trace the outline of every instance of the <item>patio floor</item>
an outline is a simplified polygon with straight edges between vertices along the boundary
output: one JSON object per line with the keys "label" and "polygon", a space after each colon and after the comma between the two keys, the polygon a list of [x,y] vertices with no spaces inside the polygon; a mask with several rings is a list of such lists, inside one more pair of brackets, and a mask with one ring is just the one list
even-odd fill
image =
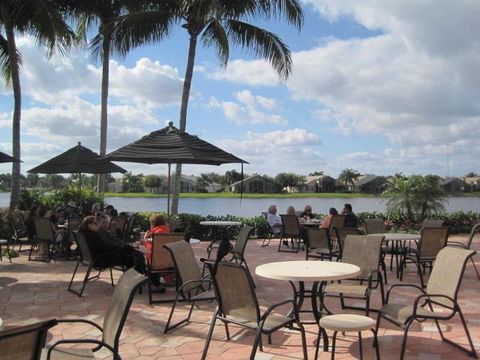
{"label": "patio floor", "polygon": [[[23,252],[20,257],[12,259],[12,265],[5,258],[0,264],[0,316],[4,322],[4,327],[20,325],[51,318],[85,318],[100,323],[109,304],[113,288],[109,283],[109,273],[102,274],[101,279],[89,283],[81,299],[66,290],[75,265],[74,261],[56,261],[49,263],[29,262]],[[169,304],[149,305],[145,290],[142,295],[137,295],[130,311],[120,342],[120,353],[123,359],[200,359],[215,304],[201,304],[194,310],[191,323],[164,335],[163,331],[170,308]],[[407,345],[406,359],[468,359],[465,354],[442,342],[433,321],[412,324]],[[208,359],[248,359],[254,334],[238,327],[231,326],[232,341],[226,341],[224,328],[217,323],[208,354]],[[467,321],[477,352],[480,350],[480,283],[470,262],[459,292],[459,301]],[[265,341],[264,352],[257,352],[257,359],[303,359],[299,333],[287,330],[274,333],[272,346]],[[305,254],[302,250],[297,254],[277,252],[277,240],[272,240],[270,246],[261,248],[261,240],[253,240],[248,243],[246,257],[252,273],[258,265],[269,262],[287,260],[304,260]],[[256,291],[261,305],[267,305],[292,297],[290,285],[286,282],[265,279],[253,274],[257,287]],[[382,359],[398,359],[403,332],[383,321],[378,335]],[[48,342],[69,338],[97,337],[100,332],[87,325],[62,324],[51,329]],[[348,359],[359,358],[357,337],[353,335],[338,335],[336,359]],[[442,324],[446,336],[466,346],[467,341],[458,317]],[[314,342],[319,328],[315,325],[306,325],[309,359],[314,357]],[[364,332],[364,359],[374,359],[371,335]],[[395,292],[391,302],[410,302],[414,294],[404,290]],[[414,267],[409,265],[403,283],[419,283]],[[198,258],[206,256],[206,243],[192,245]],[[372,308],[379,307],[379,294],[376,290],[372,295]],[[388,271],[389,285],[398,281],[393,273]],[[155,295],[161,297],[172,296],[174,288],[169,288],[166,294]],[[330,359],[330,353],[320,352],[319,359]],[[178,316],[186,314],[186,306],[180,305]],[[97,358],[108,358],[108,354],[100,351]],[[457,240],[466,241],[466,236],[451,236]],[[339,311],[333,298],[329,303],[336,305],[331,308]],[[473,247],[480,250],[480,244],[477,240]],[[117,279],[121,274],[117,272],[113,274]],[[480,261],[477,256],[476,263],[480,268]]]}

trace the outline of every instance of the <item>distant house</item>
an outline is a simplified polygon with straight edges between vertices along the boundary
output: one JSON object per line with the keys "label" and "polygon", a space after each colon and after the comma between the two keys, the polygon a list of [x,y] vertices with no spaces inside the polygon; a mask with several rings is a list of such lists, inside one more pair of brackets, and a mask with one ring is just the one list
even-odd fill
{"label": "distant house", "polygon": [[357,180],[354,185],[354,190],[359,192],[366,193],[378,193],[382,192],[387,181],[384,177],[380,176],[372,175],[363,175],[365,176],[360,176]]}
{"label": "distant house", "polygon": [[225,187],[221,184],[217,183],[209,183],[205,188],[205,190],[209,193],[214,193],[222,191],[224,188]]}
{"label": "distant house", "polygon": [[[196,192],[197,190],[197,177],[192,175],[182,175],[181,179],[180,188],[180,192],[183,193],[189,193]],[[164,184],[164,188],[163,192],[167,193],[168,191],[168,184],[166,180]],[[172,176],[171,178],[172,186],[172,190],[174,187],[174,176]]]}
{"label": "distant house", "polygon": [[[264,176],[258,175],[253,175],[243,180],[243,192],[248,193],[272,193],[276,192],[276,185],[274,181]],[[231,193],[232,192],[240,193],[241,189],[241,181],[234,183],[230,186]]]}
{"label": "distant house", "polygon": [[301,188],[301,192],[317,193],[322,192],[334,192],[336,188],[336,180],[328,175],[321,175],[317,176],[306,176],[306,180],[305,184]]}
{"label": "distant house", "polygon": [[115,181],[107,184],[107,192],[118,193],[123,192],[123,186],[122,179],[115,179]]}
{"label": "distant house", "polygon": [[445,191],[449,193],[457,193],[463,191],[465,187],[464,181],[462,179],[455,177],[444,177],[446,178],[442,178],[442,186],[444,190]]}
{"label": "distant house", "polygon": [[480,191],[480,177],[464,177],[463,180],[465,185],[464,187],[464,191],[472,192],[476,192]]}

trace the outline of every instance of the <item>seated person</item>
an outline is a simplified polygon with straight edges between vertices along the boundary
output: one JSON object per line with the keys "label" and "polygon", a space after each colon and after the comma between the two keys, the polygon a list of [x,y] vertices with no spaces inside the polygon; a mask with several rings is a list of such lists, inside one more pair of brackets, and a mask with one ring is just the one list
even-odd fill
{"label": "seated person", "polygon": [[286,214],[289,215],[296,215],[296,212],[294,207],[293,206],[289,206],[287,209]]}
{"label": "seated person", "polygon": [[55,214],[52,214],[50,217],[51,222],[56,226],[57,225],[61,225],[65,223],[65,216],[63,208],[59,207],[56,210]]}
{"label": "seated person", "polygon": [[94,259],[106,254],[116,254],[119,256],[103,256],[98,260],[97,264],[103,267],[122,266],[129,268],[135,268],[135,270],[141,273],[145,273],[145,261],[142,253],[134,249],[128,245],[106,241],[101,235],[101,226],[95,222],[95,216],[86,216],[80,226],[79,230],[83,235],[92,253]]}
{"label": "seated person", "polygon": [[326,216],[322,221],[319,227],[322,228],[330,228],[332,218],[334,215],[338,215],[338,211],[334,208],[333,207],[329,209],[329,215]]}
{"label": "seated person", "polygon": [[113,246],[124,245],[124,241],[115,234],[117,233],[109,231],[109,222],[110,224],[108,217],[105,215],[99,214],[97,217],[97,221],[96,221],[99,226],[99,232],[101,237],[104,242],[104,243],[109,244]]}
{"label": "seated person", "polygon": [[313,219],[315,218],[315,216],[312,212],[312,207],[310,205],[306,205],[303,212],[300,214],[300,218],[304,218]]}
{"label": "seated person", "polygon": [[24,225],[25,225],[26,232],[29,239],[29,240],[33,240],[36,234],[35,226],[34,223],[34,219],[37,215],[38,209],[38,205],[32,205],[29,212],[29,215],[25,221]]}
{"label": "seated person", "polygon": [[267,217],[267,221],[271,228],[274,234],[280,234],[283,230],[281,218],[278,214],[277,216],[277,210],[276,205],[271,205],[268,209]]}
{"label": "seated person", "polygon": [[353,213],[351,204],[347,203],[348,204],[344,204],[344,208],[342,212],[343,215],[345,215],[345,219],[344,226],[347,227],[357,228],[358,226],[358,220],[357,216]]}

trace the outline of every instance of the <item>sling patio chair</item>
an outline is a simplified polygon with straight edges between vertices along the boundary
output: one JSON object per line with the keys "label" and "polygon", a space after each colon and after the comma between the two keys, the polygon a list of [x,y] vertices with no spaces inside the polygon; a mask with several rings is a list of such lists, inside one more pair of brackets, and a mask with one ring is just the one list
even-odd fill
{"label": "sling patio chair", "polygon": [[[390,255],[390,271],[394,270],[393,269],[393,259],[395,258],[397,268],[398,268],[403,251],[402,247],[398,247],[396,242],[392,241],[390,245],[388,241],[384,241],[382,245],[382,266],[384,269],[385,284],[387,284],[386,267],[385,261],[386,255]],[[363,222],[365,225],[366,234],[370,235],[373,234],[380,234],[387,233],[387,231],[384,220],[385,219],[377,217],[378,218],[363,219]]]}
{"label": "sling patio chair", "polygon": [[345,215],[333,215],[330,224],[329,229],[331,234],[334,234],[336,229],[344,228],[345,224]]}
{"label": "sling patio chair", "polygon": [[[121,276],[112,295],[112,299],[104,318],[102,327],[91,321],[84,319],[66,319],[58,320],[58,323],[85,323],[91,325],[102,332],[102,340],[94,339],[64,339],[56,342],[47,350],[47,360],[96,359],[95,352],[104,347],[112,352],[114,360],[120,360],[119,349],[119,342],[122,331],[132,303],[135,295],[142,284],[147,281],[146,277],[140,274],[133,269],[130,269]],[[77,348],[68,348],[58,347],[63,344],[91,344],[96,345],[93,349]]]}
{"label": "sling patio chair", "polygon": [[229,253],[233,256],[228,261],[233,261],[238,264],[243,265],[248,269],[249,269],[244,255],[246,246],[249,239],[254,229],[255,228],[249,225],[244,225],[240,230],[232,249]]}
{"label": "sling patio chair", "polygon": [[307,234],[306,239],[306,260],[313,259],[317,259],[324,260],[325,258],[331,261],[334,257],[338,258],[340,253],[338,249],[334,251],[328,228],[307,228],[306,230]]}
{"label": "sling patio chair", "polygon": [[424,219],[421,224],[421,229],[428,227],[434,227],[438,228],[439,227],[443,227],[445,223],[445,221],[441,219],[430,219],[426,218],[428,219]]}
{"label": "sling patio chair", "polygon": [[[476,223],[473,227],[469,235],[467,243],[458,242],[454,241],[449,241],[447,242],[447,246],[454,246],[462,248],[469,250],[475,237],[480,231],[480,223]],[[470,259],[478,278],[480,281],[480,274],[477,268],[474,260],[472,256]]]}
{"label": "sling patio chair", "polygon": [[[383,305],[385,301],[384,292],[384,280],[381,271],[379,271],[379,266],[381,262],[381,247],[384,236],[376,235],[347,235],[342,256],[342,262],[356,265],[361,268],[361,273],[357,278],[326,285],[320,292],[322,298],[329,297],[340,298],[340,301],[342,309],[353,309],[365,311],[365,315],[368,316],[370,311],[370,299],[371,291],[379,287],[382,304]],[[345,305],[345,299],[353,299],[364,300],[366,304],[365,308],[361,308],[356,306],[349,306]],[[328,309],[324,306],[328,313],[332,313]],[[320,302],[324,305],[324,300]],[[353,284],[349,281],[355,281]]]}
{"label": "sling patio chair", "polygon": [[[151,258],[147,262],[147,274],[150,279],[154,273],[159,275],[157,276],[175,275],[178,273],[169,251],[163,246],[170,243],[184,241],[185,237],[185,233],[157,233],[152,236]],[[158,300],[153,300],[153,295],[152,282],[148,281],[149,304],[162,303],[169,303],[173,301],[166,299]],[[178,277],[177,279],[177,291],[178,289]]]}
{"label": "sling patio chair", "polygon": [[[190,244],[185,241],[178,241],[163,245],[170,254],[172,259],[177,270],[179,287],[170,312],[164,331],[165,333],[185,323],[189,322],[195,303],[201,301],[211,301],[215,300],[215,295],[214,291],[211,287],[212,281],[209,274],[205,276],[202,275],[193,251]],[[187,317],[171,325],[171,322],[178,302],[187,302],[191,304]]]}
{"label": "sling patio chair", "polygon": [[[462,312],[457,300],[458,292],[464,273],[467,261],[474,255],[475,251],[452,247],[445,247],[439,252],[430,277],[426,289],[413,284],[394,284],[387,290],[386,303],[379,312],[376,325],[377,333],[379,328],[381,319],[387,320],[403,329],[403,338],[400,359],[404,359],[408,333],[410,327],[414,321],[434,320],[442,341],[446,342],[465,352],[472,357],[477,358],[476,352]],[[452,319],[458,313],[468,341],[470,349],[465,348],[446,338],[438,322]],[[397,304],[389,302],[392,289],[409,287],[418,290],[419,294],[411,304]]]}
{"label": "sling patio chair", "polygon": [[[302,229],[298,217],[295,215],[290,215],[282,214],[280,215],[282,222],[282,237],[279,243],[278,252],[293,252],[298,253],[300,247],[300,243],[302,239]],[[283,250],[281,246],[286,244],[288,248],[288,240],[290,240],[291,246],[291,250]],[[297,242],[296,250],[294,249],[295,245],[295,242]]]}
{"label": "sling patio chair", "polygon": [[[218,302],[218,306],[214,313],[201,359],[203,360],[206,358],[216,321],[219,320],[224,323],[227,339],[230,340],[230,335],[228,325],[230,323],[250,329],[256,332],[254,343],[249,359],[254,360],[258,345],[263,352],[262,338],[262,334],[268,335],[270,341],[270,335],[274,332],[282,328],[287,328],[297,330],[301,333],[303,353],[303,358],[308,359],[304,327],[299,320],[298,308],[295,302],[291,299],[280,302],[271,306],[261,315],[259,304],[255,292],[251,275],[245,267],[229,262],[220,262],[213,277],[214,286]],[[290,305],[292,310],[289,315],[284,315],[272,312],[278,307]],[[206,262],[212,272],[214,264],[210,262]]]}
{"label": "sling patio chair", "polygon": [[5,360],[16,360],[20,359],[37,360],[41,360],[42,351],[45,346],[48,330],[57,324],[57,320],[48,320],[24,326],[12,328],[6,330],[0,331],[0,359]]}
{"label": "sling patio chair", "polygon": [[268,212],[262,212],[262,214],[265,218],[268,229],[268,237],[264,239],[263,240],[261,247],[264,247],[269,245],[272,238],[277,238],[281,237],[281,229],[278,229],[280,231],[276,231],[277,229],[274,229],[267,220],[268,220]]}
{"label": "sling patio chair", "polygon": [[400,266],[400,281],[403,280],[404,269],[408,263],[414,263],[417,267],[418,272],[422,288],[425,287],[423,276],[427,267],[432,268],[433,263],[441,249],[442,249],[446,246],[448,238],[448,227],[424,227],[421,232],[421,237],[416,248],[413,247],[409,248],[405,248],[402,258],[402,262]]}
{"label": "sling patio chair", "polygon": [[[108,269],[110,272],[111,283],[114,287],[113,274],[112,270],[115,269],[123,272],[125,271],[118,253],[107,253],[94,257],[89,245],[82,233],[78,231],[74,231],[73,236],[79,250],[80,255],[68,286],[67,290],[81,297],[88,282],[91,280],[99,279],[101,272]],[[87,270],[83,279],[80,291],[75,290],[72,286],[78,269],[80,265],[86,266]],[[115,258],[118,265],[105,267],[101,262],[106,258]],[[93,270],[98,271],[98,275],[90,276],[90,275]]]}
{"label": "sling patio chair", "polygon": [[363,221],[365,225],[366,232],[367,234],[371,234],[386,233],[387,232],[384,221],[382,218],[371,218],[369,219],[363,219]]}
{"label": "sling patio chair", "polygon": [[11,241],[12,239],[12,250],[14,250],[14,246],[18,244],[19,246],[18,252],[21,252],[22,245],[31,245],[31,239],[29,239],[25,225],[25,221],[26,219],[21,212],[15,212],[8,215],[7,217],[12,236]]}
{"label": "sling patio chair", "polygon": [[339,259],[341,259],[343,251],[345,240],[348,235],[362,235],[362,232],[357,228],[344,227],[338,228],[334,227],[334,231],[336,235],[336,242],[332,241],[333,247],[336,251],[337,249],[339,253]]}
{"label": "sling patio chair", "polygon": [[109,231],[114,233],[115,234],[120,238],[124,239],[127,225],[128,221],[128,217],[126,216],[113,216],[110,221],[109,226]]}
{"label": "sling patio chair", "polygon": [[[34,220],[35,231],[36,235],[31,247],[28,260],[51,262],[52,255],[53,247],[55,243],[55,232],[54,227],[49,218],[44,218],[36,217],[32,220]],[[38,257],[32,257],[33,252],[35,247],[38,252]]]}

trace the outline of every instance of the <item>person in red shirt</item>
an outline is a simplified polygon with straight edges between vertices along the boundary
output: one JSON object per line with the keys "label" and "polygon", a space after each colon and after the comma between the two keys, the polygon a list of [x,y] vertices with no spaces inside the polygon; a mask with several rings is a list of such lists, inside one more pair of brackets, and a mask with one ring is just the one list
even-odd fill
{"label": "person in red shirt", "polygon": [[[152,249],[152,244],[151,239],[153,234],[162,233],[167,233],[171,232],[170,226],[166,222],[164,216],[157,214],[153,214],[150,219],[150,230],[146,232],[144,237],[145,243],[146,253],[146,257],[149,263],[151,263]],[[160,279],[158,274],[151,274],[151,280],[153,284],[157,287],[159,292],[163,292],[166,290],[160,287]],[[167,282],[172,279],[163,279]]]}

